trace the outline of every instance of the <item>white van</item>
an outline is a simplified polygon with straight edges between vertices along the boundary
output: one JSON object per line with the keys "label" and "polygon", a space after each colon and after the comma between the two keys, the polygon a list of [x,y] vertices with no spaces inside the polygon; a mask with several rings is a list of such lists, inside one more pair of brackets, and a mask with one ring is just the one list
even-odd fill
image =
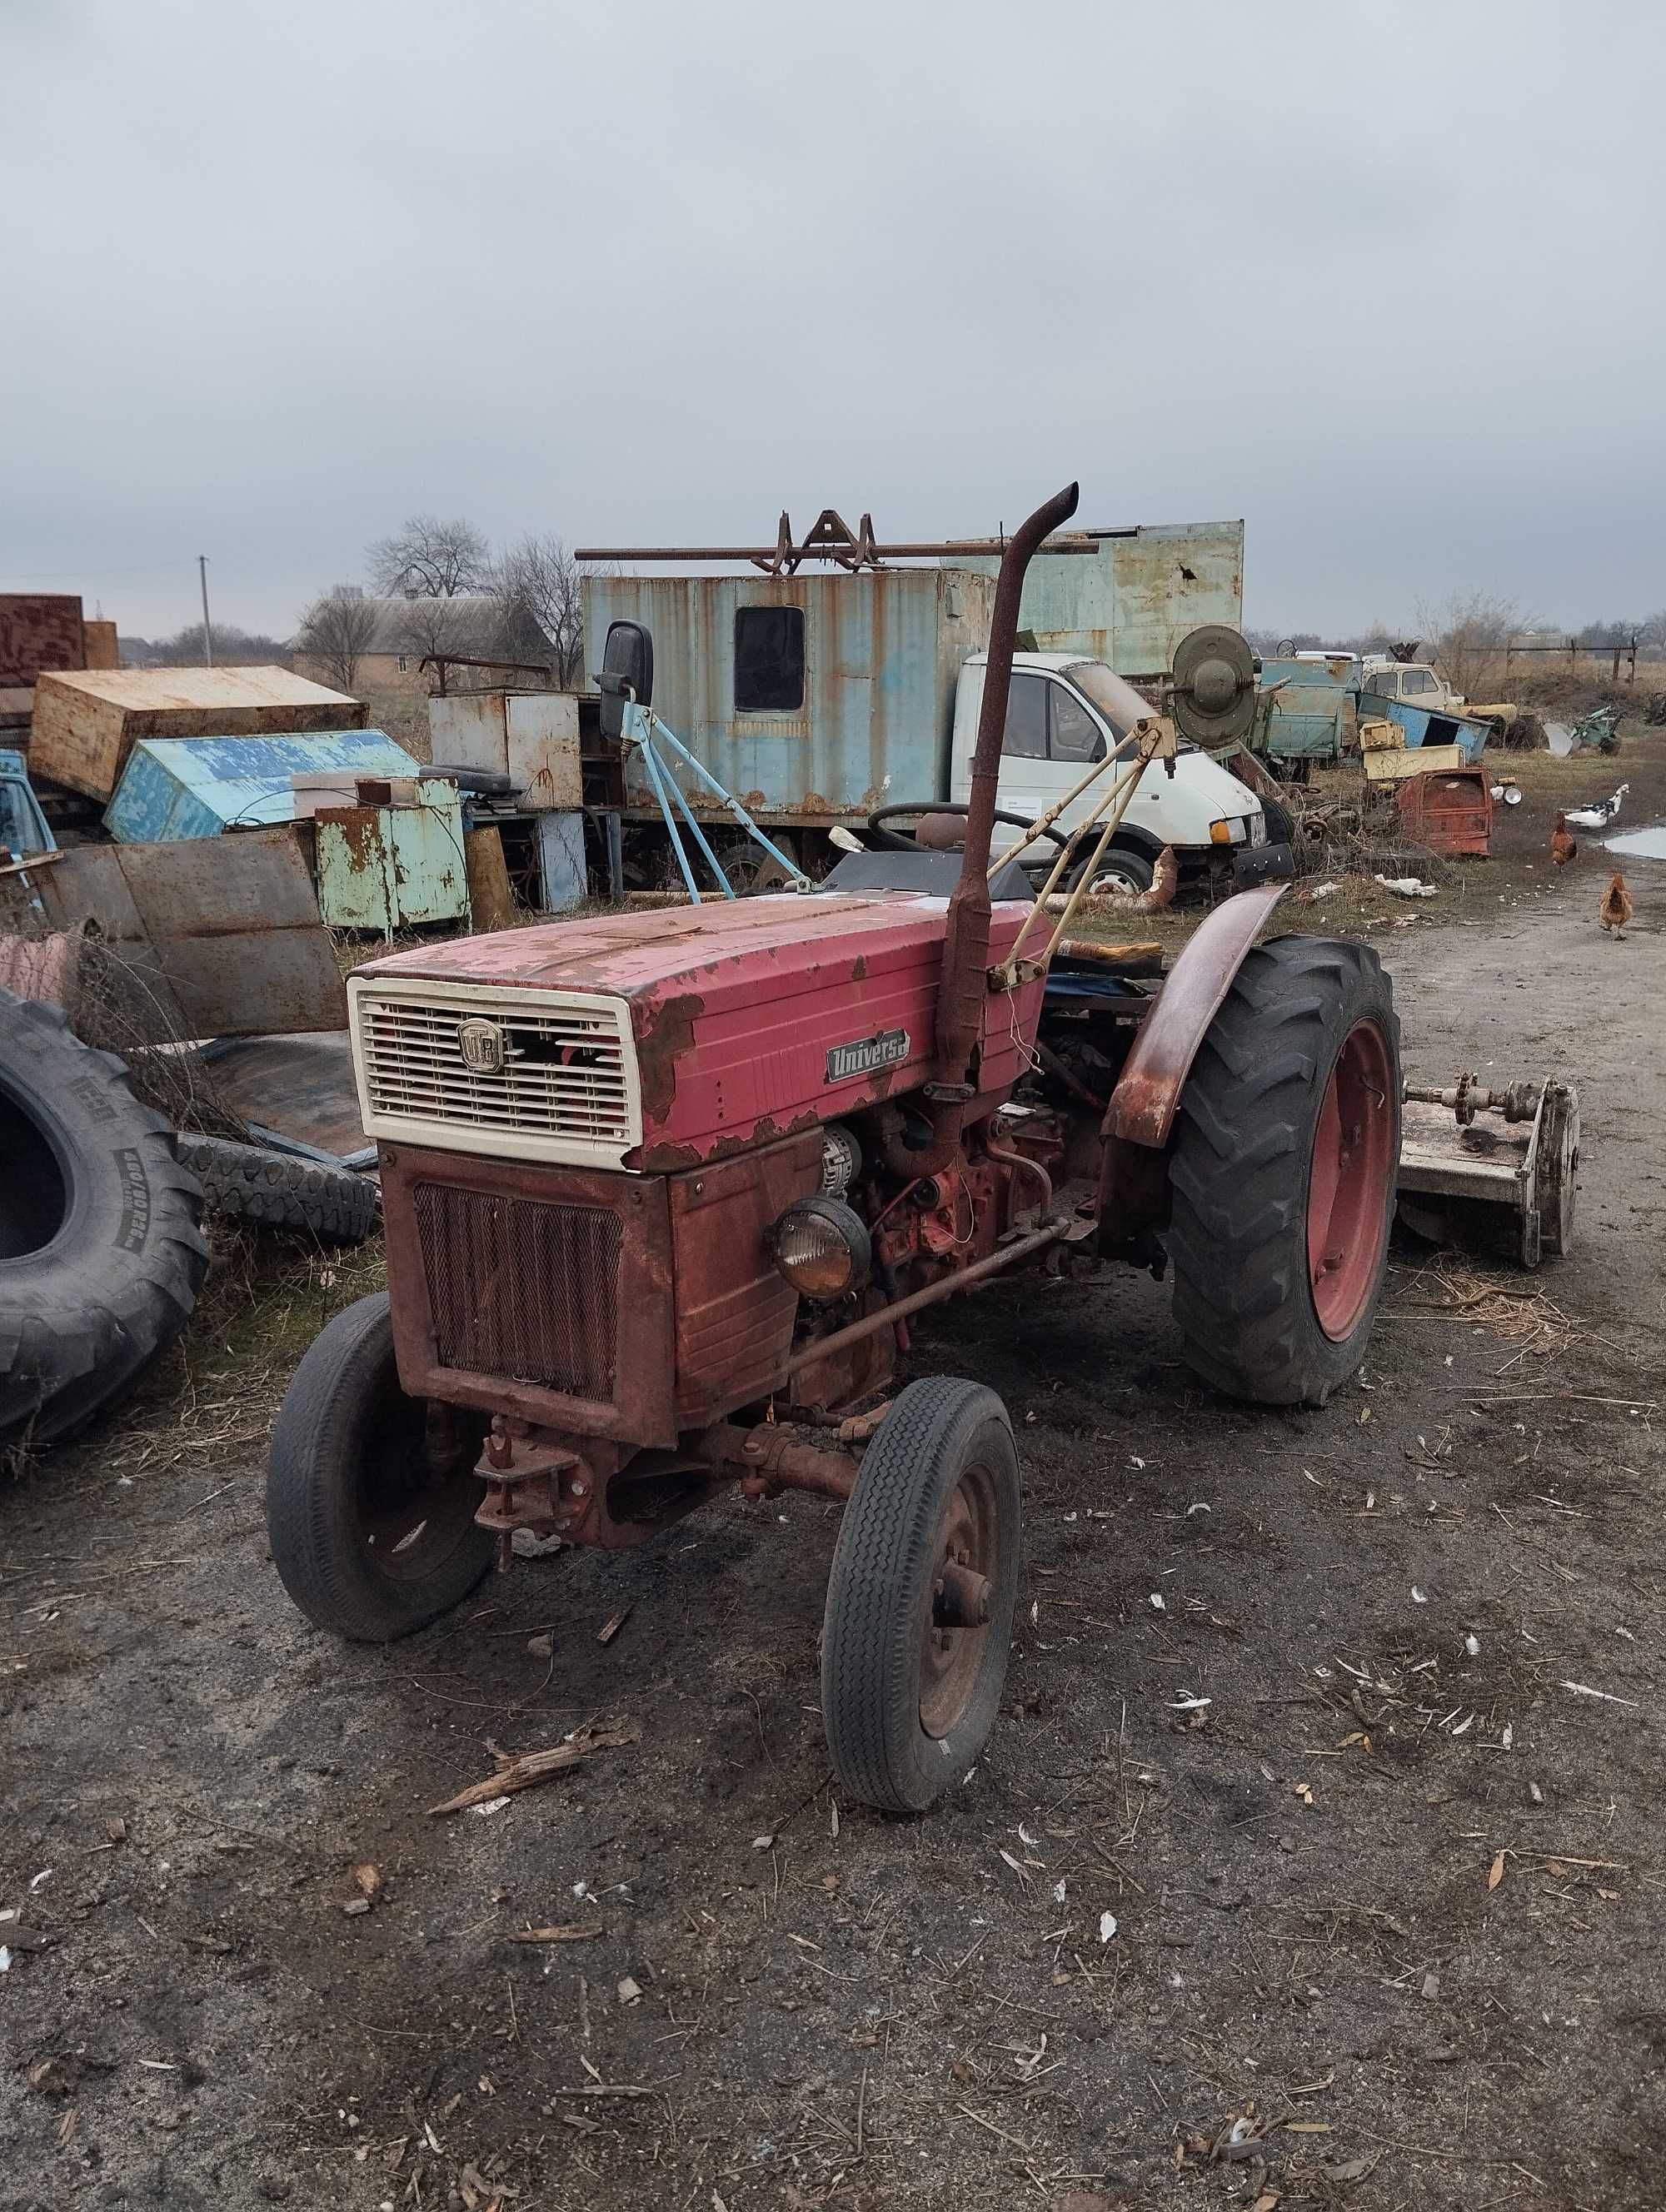
{"label": "white van", "polygon": [[[1154,710],[1128,682],[1103,663],[1067,653],[1026,652],[1014,654],[997,804],[1003,811],[1032,820],[1057,803],[1095,761]],[[1269,843],[1268,824],[1261,799],[1204,752],[1183,743],[1171,777],[1162,762],[1148,764],[1094,878],[1095,888],[1138,891],[1150,887],[1155,861],[1165,845],[1173,849],[1182,876],[1230,868],[1238,854]],[[987,657],[979,653],[967,659],[959,672],[952,735],[949,799],[964,804],[969,798]],[[1066,832],[1086,820],[1104,788],[1103,780],[1064,812],[1058,826]],[[1044,843],[1035,850],[1050,857],[1053,848]],[[999,851],[1004,827],[997,823],[996,848]]]}

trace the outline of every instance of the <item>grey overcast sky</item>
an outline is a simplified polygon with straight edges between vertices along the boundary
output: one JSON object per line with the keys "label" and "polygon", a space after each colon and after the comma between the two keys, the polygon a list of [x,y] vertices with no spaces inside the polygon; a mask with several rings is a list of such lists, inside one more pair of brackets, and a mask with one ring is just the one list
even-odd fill
{"label": "grey overcast sky", "polygon": [[537,528],[581,543],[769,538],[783,504],[801,526],[828,503],[894,536],[986,532],[1078,475],[1088,522],[1247,520],[1246,619],[1341,631],[1480,586],[1562,623],[1666,605],[1664,11],[1654,5],[1455,0],[1406,5],[853,0],[815,9],[733,0],[0,0],[0,586],[76,589],[133,633],[157,634],[194,617],[197,553],[209,554],[216,617],[288,633],[313,590],[360,572],[365,544],[416,509],[468,514],[496,539]]}

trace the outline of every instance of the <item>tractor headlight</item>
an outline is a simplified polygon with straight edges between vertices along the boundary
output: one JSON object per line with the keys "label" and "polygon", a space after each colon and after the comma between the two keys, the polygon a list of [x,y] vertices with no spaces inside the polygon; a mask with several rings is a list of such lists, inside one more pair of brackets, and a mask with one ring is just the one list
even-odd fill
{"label": "tractor headlight", "polygon": [[832,1299],[861,1288],[867,1280],[871,1265],[871,1242],[866,1226],[854,1210],[840,1200],[820,1194],[800,1199],[787,1207],[764,1232],[764,1247],[781,1273],[800,1294],[815,1298]]}

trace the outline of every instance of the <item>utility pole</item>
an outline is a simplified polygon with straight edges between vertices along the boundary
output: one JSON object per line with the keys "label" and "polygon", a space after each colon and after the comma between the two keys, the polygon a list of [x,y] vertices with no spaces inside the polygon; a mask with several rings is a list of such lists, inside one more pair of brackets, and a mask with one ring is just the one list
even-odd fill
{"label": "utility pole", "polygon": [[204,651],[204,665],[211,668],[214,665],[206,577],[206,556],[200,554],[198,557],[203,617]]}

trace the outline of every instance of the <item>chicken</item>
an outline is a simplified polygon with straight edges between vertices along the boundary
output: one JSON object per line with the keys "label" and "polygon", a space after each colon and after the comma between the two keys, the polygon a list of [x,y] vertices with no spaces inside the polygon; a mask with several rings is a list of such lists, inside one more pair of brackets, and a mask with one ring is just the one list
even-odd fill
{"label": "chicken", "polygon": [[1599,908],[1599,921],[1604,931],[1622,940],[1625,927],[1632,921],[1633,903],[1626,886],[1622,872],[1615,871],[1602,896]]}
{"label": "chicken", "polygon": [[1565,816],[1558,813],[1550,842],[1550,848],[1554,864],[1559,866],[1565,866],[1575,858],[1578,848],[1576,841],[1568,834]]}

